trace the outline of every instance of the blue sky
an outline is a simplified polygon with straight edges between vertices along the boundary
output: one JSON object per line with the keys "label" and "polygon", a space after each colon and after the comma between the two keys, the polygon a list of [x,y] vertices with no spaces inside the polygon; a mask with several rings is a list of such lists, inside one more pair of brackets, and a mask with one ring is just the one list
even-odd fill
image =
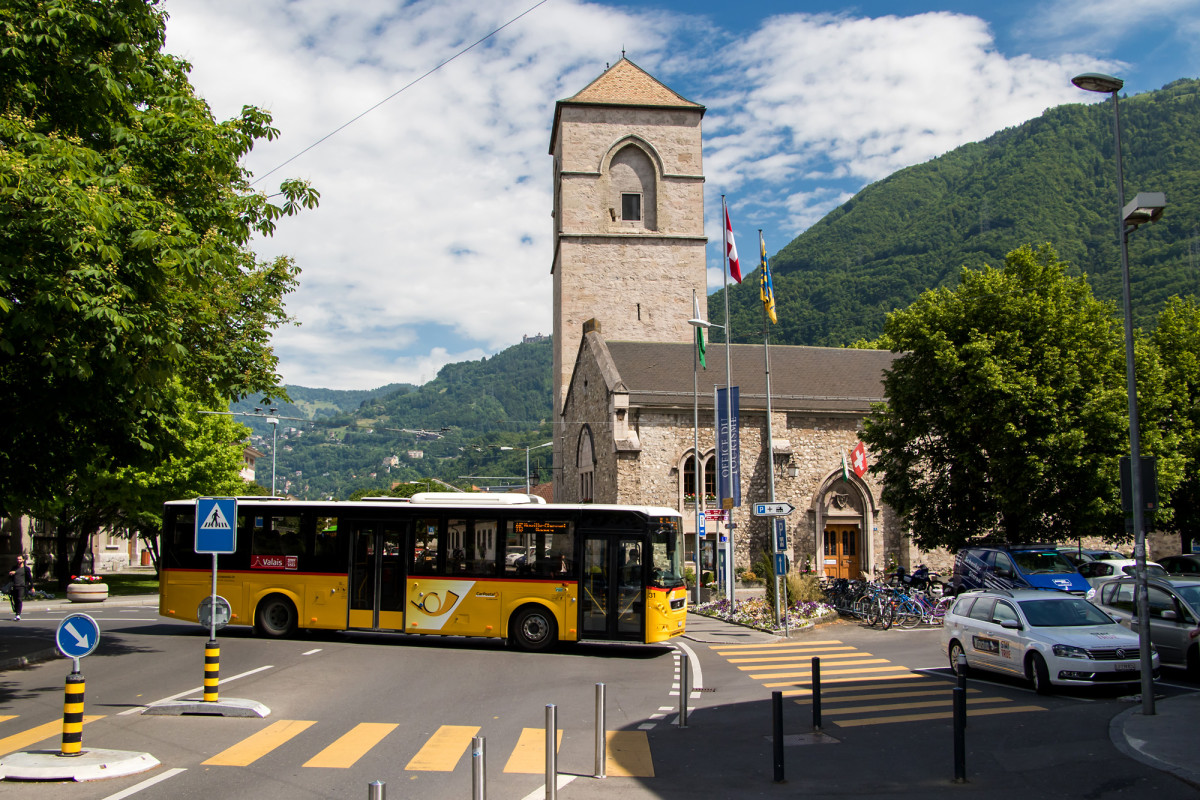
{"label": "blue sky", "polygon": [[[255,149],[246,164],[261,176],[389,96],[396,96],[255,185],[267,192],[283,177],[309,178],[322,194],[321,209],[282,223],[274,238],[254,243],[264,258],[290,254],[302,270],[300,288],[287,301],[296,323],[277,332],[274,343],[285,383],[360,390],[395,382],[425,383],[446,363],[477,359],[551,328],[551,161],[547,152],[554,102],[577,92],[625,52],[629,58],[687,98],[708,107],[703,123],[710,292],[721,285],[719,201],[726,193],[743,261],[752,261],[759,227],[772,254],[865,185],[1065,103],[1102,100],[1070,86],[1071,75],[1104,71],[1124,78],[1128,93],[1148,92],[1180,77],[1200,77],[1200,0],[1006,0],[1002,2],[867,2],[851,5],[818,2],[682,0],[364,0],[351,4],[312,0],[166,0],[169,51],[193,63],[192,82],[222,120],[249,103],[271,110],[282,136]],[[501,32],[403,91],[402,87],[524,12]]]}

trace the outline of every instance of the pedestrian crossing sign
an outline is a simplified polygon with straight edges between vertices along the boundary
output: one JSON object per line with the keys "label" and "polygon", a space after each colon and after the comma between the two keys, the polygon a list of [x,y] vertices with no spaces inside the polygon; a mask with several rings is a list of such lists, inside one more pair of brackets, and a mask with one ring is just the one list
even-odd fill
{"label": "pedestrian crossing sign", "polygon": [[236,550],[236,524],[237,516],[236,509],[237,503],[236,498],[197,498],[196,510],[195,553],[230,554]]}

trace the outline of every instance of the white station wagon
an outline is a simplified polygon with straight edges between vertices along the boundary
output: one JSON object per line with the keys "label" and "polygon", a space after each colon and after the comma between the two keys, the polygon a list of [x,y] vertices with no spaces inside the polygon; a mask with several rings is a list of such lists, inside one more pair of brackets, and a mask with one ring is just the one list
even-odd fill
{"label": "white station wagon", "polygon": [[[1082,597],[1050,590],[985,590],[961,594],[945,616],[941,639],[954,669],[960,653],[966,656],[967,667],[988,670],[1029,679],[1040,694],[1049,693],[1054,685],[1069,686],[1140,682],[1139,638]],[[1159,661],[1156,651],[1153,655],[1153,670],[1157,677]]]}

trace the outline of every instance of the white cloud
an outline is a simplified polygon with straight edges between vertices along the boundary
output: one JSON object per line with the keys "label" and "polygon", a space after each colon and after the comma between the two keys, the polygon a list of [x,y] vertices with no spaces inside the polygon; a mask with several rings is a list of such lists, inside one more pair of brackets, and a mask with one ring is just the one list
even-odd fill
{"label": "white cloud", "polygon": [[[287,305],[302,326],[284,328],[274,338],[285,382],[351,389],[432,378],[443,364],[481,356],[551,328],[551,163],[547,152],[554,102],[581,90],[626,48],[636,63],[709,110],[704,119],[711,286],[720,285],[720,222],[714,209],[721,191],[730,191],[746,263],[754,261],[753,227],[769,228],[768,244],[776,250],[863,184],[1030,118],[1056,103],[1084,100],[1067,82],[1071,73],[1095,69],[1096,59],[1070,55],[1044,59],[998,53],[987,23],[975,17],[945,13],[875,18],[799,14],[771,18],[741,41],[702,19],[653,9],[633,11],[572,0],[552,0],[394,98],[261,182],[264,192],[284,177],[310,178],[322,196],[320,209],[282,222],[275,237],[255,244],[262,255],[291,254],[302,270],[301,285]],[[282,136],[255,149],[247,164],[261,175],[534,4],[534,0],[363,0],[349,5],[310,0],[208,0],[198,3],[170,0],[167,50],[194,62],[193,82],[221,119],[235,115],[245,103],[270,109]]]}

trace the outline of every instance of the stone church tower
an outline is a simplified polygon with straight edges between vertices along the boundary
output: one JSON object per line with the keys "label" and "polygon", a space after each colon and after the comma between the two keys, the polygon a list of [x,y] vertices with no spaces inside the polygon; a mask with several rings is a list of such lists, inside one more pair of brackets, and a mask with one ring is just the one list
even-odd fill
{"label": "stone church tower", "polygon": [[580,92],[556,104],[549,151],[554,160],[553,235],[554,346],[555,414],[560,413],[582,337],[582,323],[595,318],[607,340],[684,342],[692,340],[693,290],[706,314],[706,288],[701,127],[704,106],[685,100],[624,57]]}

